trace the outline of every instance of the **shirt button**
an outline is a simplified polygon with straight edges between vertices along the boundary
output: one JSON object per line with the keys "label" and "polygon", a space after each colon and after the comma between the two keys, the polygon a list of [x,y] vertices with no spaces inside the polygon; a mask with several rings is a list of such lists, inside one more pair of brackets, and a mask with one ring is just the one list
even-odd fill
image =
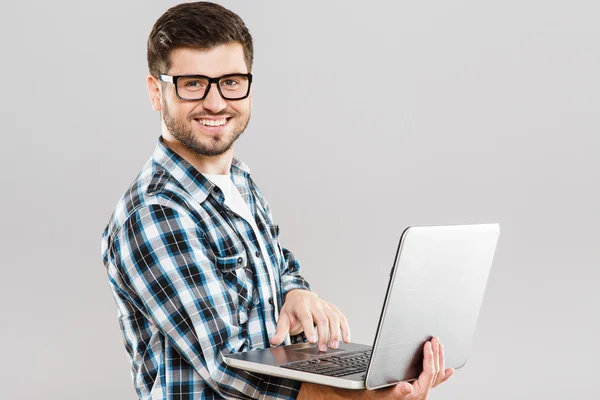
{"label": "shirt button", "polygon": [[260,258],[261,254],[260,251],[256,251],[255,256],[256,254],[256,257]]}
{"label": "shirt button", "polygon": [[268,300],[269,304],[273,305],[274,304],[273,297],[270,297]]}
{"label": "shirt button", "polygon": [[243,262],[243,258],[241,257],[240,256],[237,260],[238,265],[239,264],[242,264]]}

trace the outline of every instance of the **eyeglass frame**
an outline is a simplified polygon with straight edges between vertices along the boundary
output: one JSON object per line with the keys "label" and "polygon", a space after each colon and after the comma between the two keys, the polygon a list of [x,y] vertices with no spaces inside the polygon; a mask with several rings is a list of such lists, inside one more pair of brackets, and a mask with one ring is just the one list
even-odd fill
{"label": "eyeglass frame", "polygon": [[[225,100],[233,101],[245,99],[249,96],[252,82],[252,73],[233,73],[214,78],[203,75],[196,74],[178,75],[173,76],[165,74],[159,74],[158,79],[164,82],[173,83],[175,87],[176,95],[179,100],[190,101],[197,101],[204,100],[207,96],[211,88],[213,83],[215,83],[221,97]],[[187,98],[183,98],[179,95],[178,90],[177,81],[181,78],[203,78],[208,80],[208,85],[206,90],[201,98],[197,98],[191,99]],[[248,79],[248,89],[246,94],[242,97],[231,99],[224,96],[220,86],[218,83],[223,78],[231,77],[233,76],[246,76]]]}

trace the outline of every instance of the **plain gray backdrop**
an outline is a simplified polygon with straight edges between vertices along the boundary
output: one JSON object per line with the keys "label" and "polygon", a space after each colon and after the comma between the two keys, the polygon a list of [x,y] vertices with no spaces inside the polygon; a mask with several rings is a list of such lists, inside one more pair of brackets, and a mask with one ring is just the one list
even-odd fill
{"label": "plain gray backdrop", "polygon": [[[600,128],[600,11],[596,1],[507,0],[503,1],[223,1],[245,20],[255,39],[254,93],[251,123],[236,146],[236,155],[247,163],[267,198],[282,232],[282,243],[296,254],[313,289],[348,315],[355,342],[372,343],[399,236],[406,225],[500,222],[501,234],[469,361],[449,382],[434,390],[430,399],[598,399],[600,276],[599,236]],[[42,2],[3,2],[0,21],[2,91],[0,95],[2,248],[0,288],[2,361],[0,368],[1,399],[135,399],[128,363],[100,251],[100,235],[118,199],[151,154],[160,132],[159,114],[152,110],[146,90],[146,39],[156,19],[176,1]]]}

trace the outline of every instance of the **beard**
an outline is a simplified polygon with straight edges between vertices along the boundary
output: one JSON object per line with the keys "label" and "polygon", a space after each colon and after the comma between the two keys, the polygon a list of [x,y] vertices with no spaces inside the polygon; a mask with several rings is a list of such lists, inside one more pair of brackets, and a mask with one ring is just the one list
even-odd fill
{"label": "beard", "polygon": [[[178,120],[172,116],[167,105],[163,100],[162,105],[163,119],[165,124],[171,135],[190,151],[202,156],[219,156],[230,150],[233,144],[244,131],[248,125],[250,114],[244,119],[238,119],[240,114],[232,110],[224,110],[218,113],[212,114],[205,112],[201,114],[193,114],[188,117],[187,121]],[[194,118],[200,118],[205,116],[229,116],[232,120],[236,119],[237,123],[230,132],[223,137],[215,137],[202,140],[199,136],[194,134],[192,126]]]}

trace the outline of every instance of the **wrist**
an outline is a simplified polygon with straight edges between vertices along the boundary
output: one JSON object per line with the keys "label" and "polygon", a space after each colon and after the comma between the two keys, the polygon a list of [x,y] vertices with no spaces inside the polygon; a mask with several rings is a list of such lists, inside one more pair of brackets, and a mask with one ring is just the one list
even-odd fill
{"label": "wrist", "polygon": [[293,298],[295,292],[296,293],[308,292],[313,293],[308,290],[304,288],[294,288],[286,292],[284,292],[284,304],[286,300],[290,294]]}

